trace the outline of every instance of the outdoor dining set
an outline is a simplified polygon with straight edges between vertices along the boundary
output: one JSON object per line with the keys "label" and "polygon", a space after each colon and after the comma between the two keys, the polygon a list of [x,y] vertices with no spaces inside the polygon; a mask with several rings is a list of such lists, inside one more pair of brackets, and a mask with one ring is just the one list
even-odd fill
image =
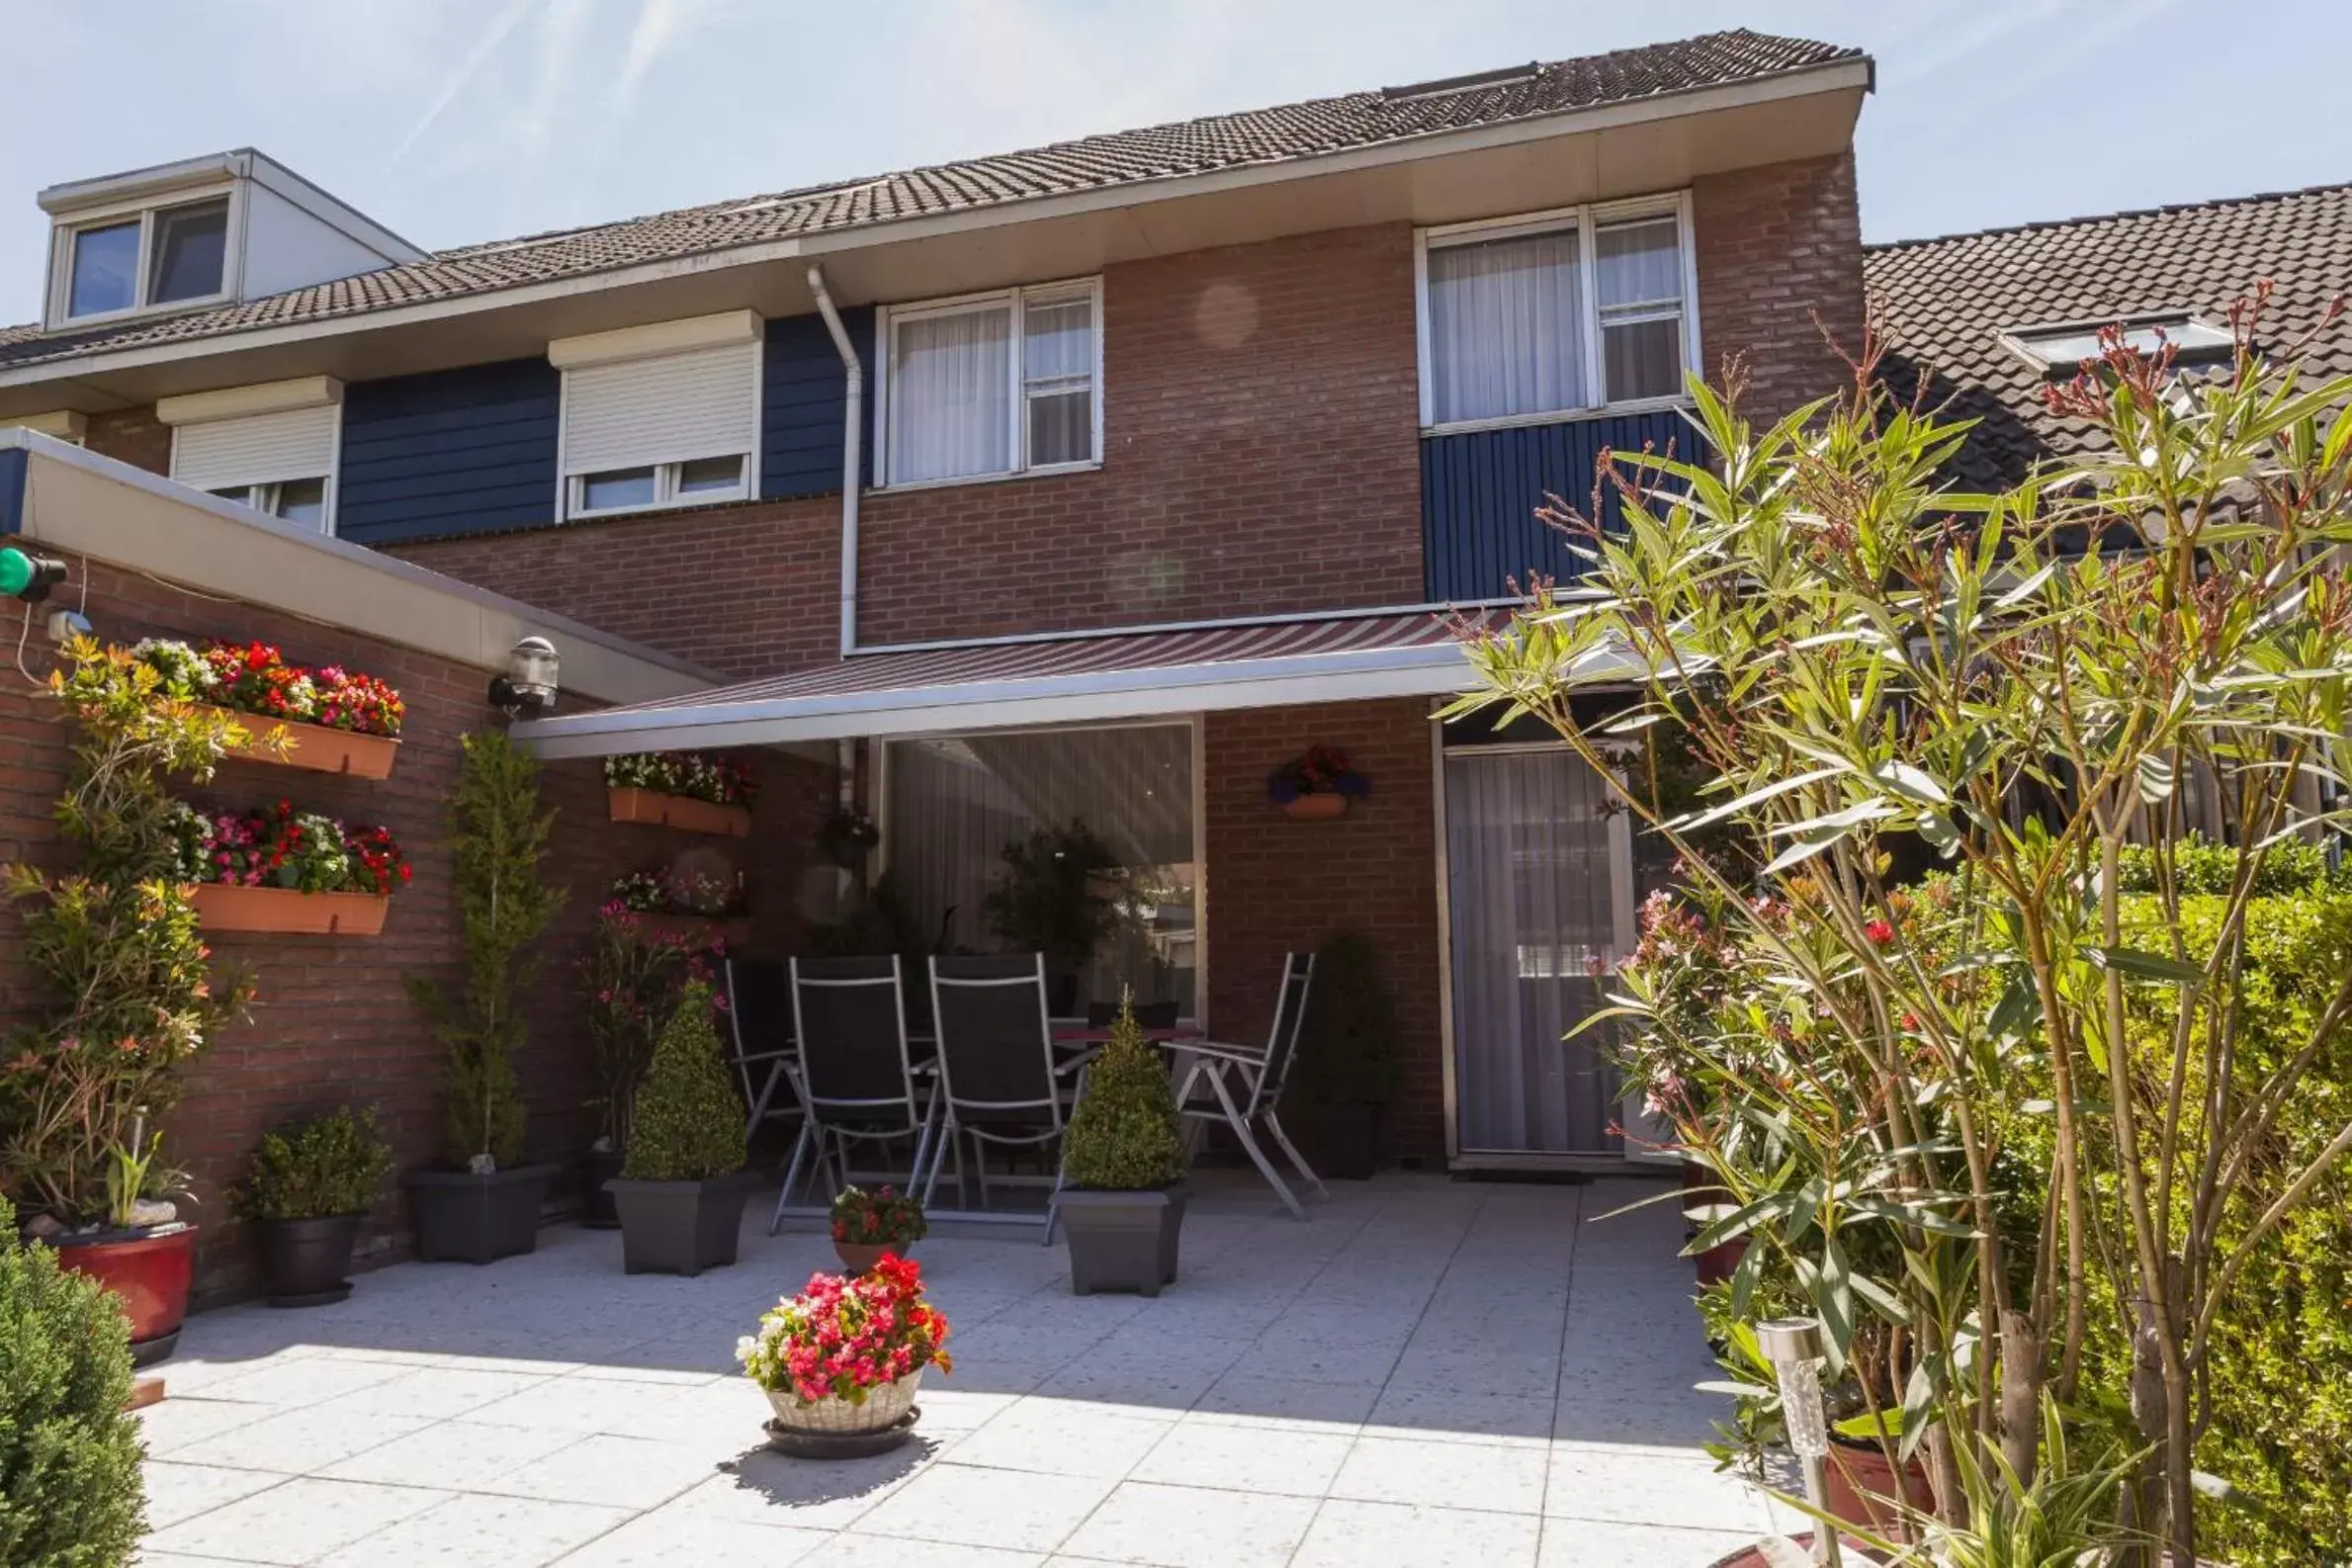
{"label": "outdoor dining set", "polygon": [[[1043,956],[1031,954],[932,956],[927,961],[927,1020],[910,1010],[907,964],[897,955],[727,961],[725,978],[738,1071],[753,1134],[768,1122],[797,1128],[769,1232],[797,1213],[820,1214],[826,1191],[877,1174],[852,1166],[852,1150],[876,1159],[904,1145],[913,1148],[907,1165],[884,1170],[930,1208],[951,1166],[956,1200],[946,1217],[1042,1224],[1046,1243],[1053,1241],[1063,1183],[1058,1149],[1074,1108],[1086,1092],[1088,1067],[1109,1036],[1117,1005],[1092,1002],[1085,1016],[1054,1016]],[[1180,1021],[1176,1002],[1133,1002],[1137,1025],[1166,1055],[1190,1147],[1214,1124],[1226,1128],[1294,1217],[1306,1217],[1297,1196],[1260,1139],[1262,1129],[1309,1191],[1324,1196],[1324,1186],[1282,1129],[1277,1112],[1304,1019],[1315,964],[1312,953],[1286,954],[1273,1019],[1263,1047],[1223,1043]],[[1045,1205],[996,1206],[992,1188],[1046,1188]]]}

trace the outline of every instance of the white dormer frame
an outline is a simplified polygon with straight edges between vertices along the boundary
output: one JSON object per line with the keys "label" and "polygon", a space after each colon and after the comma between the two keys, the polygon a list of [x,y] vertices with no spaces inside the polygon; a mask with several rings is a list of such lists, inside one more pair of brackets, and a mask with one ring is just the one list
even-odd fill
{"label": "white dormer frame", "polygon": [[[244,181],[224,177],[209,183],[131,197],[60,216],[52,225],[49,255],[49,284],[44,320],[50,330],[74,328],[210,307],[235,299],[243,261],[245,221]],[[146,304],[158,214],[219,199],[227,200],[220,288],[212,294],[158,305]],[[113,226],[135,217],[140,223],[132,305],[119,310],[68,315],[75,241],[83,231]]]}

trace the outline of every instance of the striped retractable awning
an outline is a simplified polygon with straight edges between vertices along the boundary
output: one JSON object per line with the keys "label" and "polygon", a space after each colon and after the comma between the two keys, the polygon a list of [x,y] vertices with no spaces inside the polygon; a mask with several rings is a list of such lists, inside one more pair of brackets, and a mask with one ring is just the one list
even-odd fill
{"label": "striped retractable awning", "polygon": [[1312,619],[879,651],[858,653],[828,665],[667,699],[517,724],[513,733],[546,757],[598,755],[640,750],[731,746],[1105,721],[1310,702],[1454,694],[1468,687],[1471,670],[1458,644],[1460,620],[1425,609]]}

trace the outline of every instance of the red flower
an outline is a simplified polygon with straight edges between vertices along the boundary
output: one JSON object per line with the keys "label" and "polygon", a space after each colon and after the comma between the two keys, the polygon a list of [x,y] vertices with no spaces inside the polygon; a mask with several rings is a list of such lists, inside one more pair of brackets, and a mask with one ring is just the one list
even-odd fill
{"label": "red flower", "polygon": [[1895,935],[1895,928],[1883,918],[1873,918],[1865,925],[1865,934],[1874,944],[1883,945],[1892,941]]}

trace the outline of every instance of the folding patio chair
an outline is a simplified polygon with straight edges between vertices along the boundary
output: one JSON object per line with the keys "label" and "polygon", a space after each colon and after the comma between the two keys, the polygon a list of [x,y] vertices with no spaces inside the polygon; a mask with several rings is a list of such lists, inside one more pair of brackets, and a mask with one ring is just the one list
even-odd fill
{"label": "folding patio chair", "polygon": [[[982,1207],[988,1206],[987,1146],[1045,1148],[1061,1139],[1084,1058],[1056,1061],[1041,954],[998,956],[941,956],[929,960],[943,1113],[924,1200],[927,1207],[947,1149],[958,1150],[959,1186],[963,1178],[959,1135],[972,1137]],[[1049,1240],[1058,1208],[1061,1180],[1057,1175],[1045,1216]]]}
{"label": "folding patio chair", "polygon": [[1258,1141],[1252,1126],[1261,1121],[1295,1171],[1317,1196],[1329,1197],[1327,1190],[1290,1142],[1278,1121],[1277,1106],[1295,1055],[1316,962],[1312,954],[1294,952],[1286,955],[1280,992],[1266,1046],[1263,1051],[1221,1043],[1184,1041],[1179,1052],[1188,1060],[1176,1097],[1182,1115],[1205,1122],[1224,1121],[1295,1218],[1305,1219],[1305,1212]]}
{"label": "folding patio chair", "polygon": [[790,970],[784,963],[729,957],[725,962],[724,978],[734,1048],[733,1059],[747,1111],[746,1138],[754,1136],[763,1120],[802,1122],[806,1116],[792,1072],[797,1056],[794,1042]]}
{"label": "folding patio chair", "polygon": [[908,1039],[899,957],[893,956],[790,960],[794,1031],[799,1047],[799,1085],[805,1116],[771,1222],[771,1236],[779,1228],[807,1157],[826,1170],[828,1141],[839,1160],[840,1180],[848,1179],[848,1144],[914,1139],[915,1151],[908,1188],[915,1191],[925,1174],[938,1098],[919,1096]]}

